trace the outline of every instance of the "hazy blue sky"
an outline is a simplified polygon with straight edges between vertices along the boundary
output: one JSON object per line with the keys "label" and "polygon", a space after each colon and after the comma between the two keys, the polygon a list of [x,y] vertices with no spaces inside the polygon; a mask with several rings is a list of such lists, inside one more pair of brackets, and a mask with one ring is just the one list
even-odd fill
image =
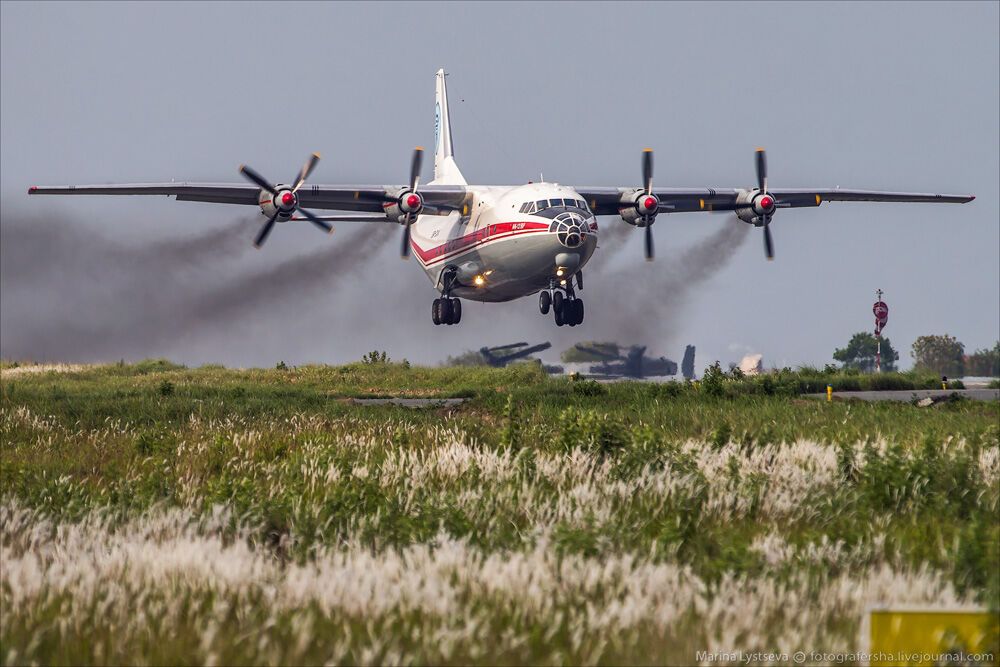
{"label": "hazy blue sky", "polygon": [[[162,355],[190,363],[258,364],[348,361],[375,347],[425,363],[468,348],[519,340],[551,340],[557,350],[583,338],[621,336],[619,300],[661,299],[670,306],[637,323],[651,351],[679,359],[687,342],[698,344],[698,367],[760,351],[767,365],[822,364],[853,332],[871,328],[874,289],[884,288],[891,311],[887,332],[908,366],[910,343],[920,334],[948,332],[972,349],[992,345],[1000,331],[999,3],[555,4],[31,3],[2,3],[0,131],[0,224],[5,264],[18,255],[34,271],[3,271],[2,354],[22,353],[35,328],[64,330],[79,308],[100,316],[110,335],[138,326],[141,308],[167,293],[179,321],[192,290],[230,289],[292,258],[335,244],[350,244],[366,231],[344,224],[329,238],[306,226],[277,228],[263,252],[227,252],[197,267],[138,262],[124,269],[87,243],[74,244],[71,259],[94,270],[69,272],[67,257],[19,241],[16,222],[66,227],[135,247],[253,219],[237,234],[247,248],[260,221],[251,210],[154,198],[32,198],[23,194],[29,184],[188,180],[236,181],[243,161],[276,180],[290,180],[311,150],[324,155],[312,182],[402,182],[413,145],[432,143],[434,71],[448,69],[456,156],[469,182],[507,184],[545,177],[566,184],[638,185],[641,148],[656,148],[657,185],[734,187],[754,183],[753,147],[767,146],[772,187],[827,186],[974,193],[978,200],[965,206],[825,203],[820,209],[780,211],[773,223],[777,260],[765,262],[759,230],[751,230],[729,261],[688,293],[669,274],[686,253],[730,224],[723,215],[665,214],[656,222],[657,262],[642,262],[641,233],[632,234],[618,253],[609,239],[599,251],[614,255],[586,276],[587,324],[558,330],[530,298],[504,304],[468,306],[460,327],[434,327],[430,321],[431,287],[415,262],[398,260],[398,229],[387,234],[383,249],[339,274],[313,272],[318,281],[214,322],[189,323],[165,336],[127,341],[120,352],[68,349],[74,359]],[[605,217],[601,229],[625,223]],[[60,279],[79,291],[62,294]]]}

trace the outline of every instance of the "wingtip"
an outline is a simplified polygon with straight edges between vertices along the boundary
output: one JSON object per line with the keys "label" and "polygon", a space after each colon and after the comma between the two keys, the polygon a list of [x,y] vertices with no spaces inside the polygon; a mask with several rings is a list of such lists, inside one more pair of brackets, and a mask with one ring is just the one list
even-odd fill
{"label": "wingtip", "polygon": [[416,151],[420,151],[420,152],[424,151],[424,147],[422,146],[416,146],[415,149]]}
{"label": "wingtip", "polygon": [[28,195],[33,194],[38,190],[38,186],[33,185],[28,188]]}
{"label": "wingtip", "polygon": [[653,149],[648,147],[646,148],[644,148],[642,152],[645,153],[653,152]]}
{"label": "wingtip", "polygon": [[764,152],[766,148],[762,147],[759,146],[755,148],[755,152]]}

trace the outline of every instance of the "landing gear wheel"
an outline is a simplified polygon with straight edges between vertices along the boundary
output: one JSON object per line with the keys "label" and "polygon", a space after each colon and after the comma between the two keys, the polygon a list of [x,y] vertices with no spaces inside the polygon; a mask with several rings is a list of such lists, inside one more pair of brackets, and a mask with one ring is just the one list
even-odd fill
{"label": "landing gear wheel", "polygon": [[448,324],[456,324],[460,323],[462,314],[462,307],[460,299],[456,298],[450,299],[451,309],[451,319]]}
{"label": "landing gear wheel", "polygon": [[435,325],[439,325],[442,323],[441,316],[441,299],[435,299],[432,304],[432,320]]}
{"label": "landing gear wheel", "polygon": [[576,306],[577,324],[582,324],[584,319],[584,304],[582,300],[578,299],[576,302]]}
{"label": "landing gear wheel", "polygon": [[552,307],[558,314],[562,311],[565,300],[564,294],[560,291],[555,291],[552,297]]}
{"label": "landing gear wheel", "polygon": [[453,323],[452,318],[452,303],[450,299],[444,298],[439,299],[439,316],[441,323],[449,325]]}
{"label": "landing gear wheel", "polygon": [[565,306],[567,302],[560,300],[558,301],[554,301],[553,306],[554,318],[556,326],[563,326],[566,322],[564,318],[565,314]]}
{"label": "landing gear wheel", "polygon": [[543,290],[540,294],[539,301],[539,308],[542,315],[547,315],[550,309],[552,302],[552,295],[547,290]]}
{"label": "landing gear wheel", "polygon": [[567,325],[574,327],[579,324],[578,317],[578,311],[579,313],[578,304],[580,303],[578,299],[569,299],[564,304],[564,318]]}

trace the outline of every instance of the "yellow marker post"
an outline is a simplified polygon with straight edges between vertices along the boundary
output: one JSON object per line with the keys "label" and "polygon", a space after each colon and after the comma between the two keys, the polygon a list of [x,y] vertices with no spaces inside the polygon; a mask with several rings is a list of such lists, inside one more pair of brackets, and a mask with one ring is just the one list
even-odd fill
{"label": "yellow marker post", "polygon": [[832,385],[828,384],[826,388],[827,398],[827,402],[832,402],[832,395],[833,391],[832,389]]}

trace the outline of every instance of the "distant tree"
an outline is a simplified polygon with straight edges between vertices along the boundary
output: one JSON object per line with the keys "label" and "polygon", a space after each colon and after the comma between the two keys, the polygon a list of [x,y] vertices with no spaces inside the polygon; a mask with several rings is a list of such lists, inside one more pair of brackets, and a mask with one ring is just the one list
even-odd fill
{"label": "distant tree", "polygon": [[911,354],[918,369],[930,370],[937,374],[952,377],[960,377],[964,375],[964,345],[955,338],[946,334],[944,335],[927,335],[917,338],[913,344]]}
{"label": "distant tree", "polygon": [[477,350],[469,350],[457,356],[449,356],[443,365],[450,366],[485,366],[486,362],[481,352]]}
{"label": "distant tree", "polygon": [[591,362],[598,362],[607,360],[609,356],[613,358],[619,357],[620,349],[617,343],[609,342],[584,341],[562,352],[561,359],[564,363]]}
{"label": "distant tree", "polygon": [[995,377],[1000,376],[1000,341],[991,349],[986,349],[978,350],[965,358],[965,375],[981,377]]}
{"label": "distant tree", "polygon": [[[843,369],[853,369],[865,372],[874,372],[876,367],[876,355],[878,347],[876,338],[871,332],[861,332],[854,334],[846,347],[834,351],[832,359],[841,362]],[[883,371],[892,371],[896,370],[895,362],[899,360],[899,355],[893,348],[889,339],[884,336],[881,340],[881,367]]]}

